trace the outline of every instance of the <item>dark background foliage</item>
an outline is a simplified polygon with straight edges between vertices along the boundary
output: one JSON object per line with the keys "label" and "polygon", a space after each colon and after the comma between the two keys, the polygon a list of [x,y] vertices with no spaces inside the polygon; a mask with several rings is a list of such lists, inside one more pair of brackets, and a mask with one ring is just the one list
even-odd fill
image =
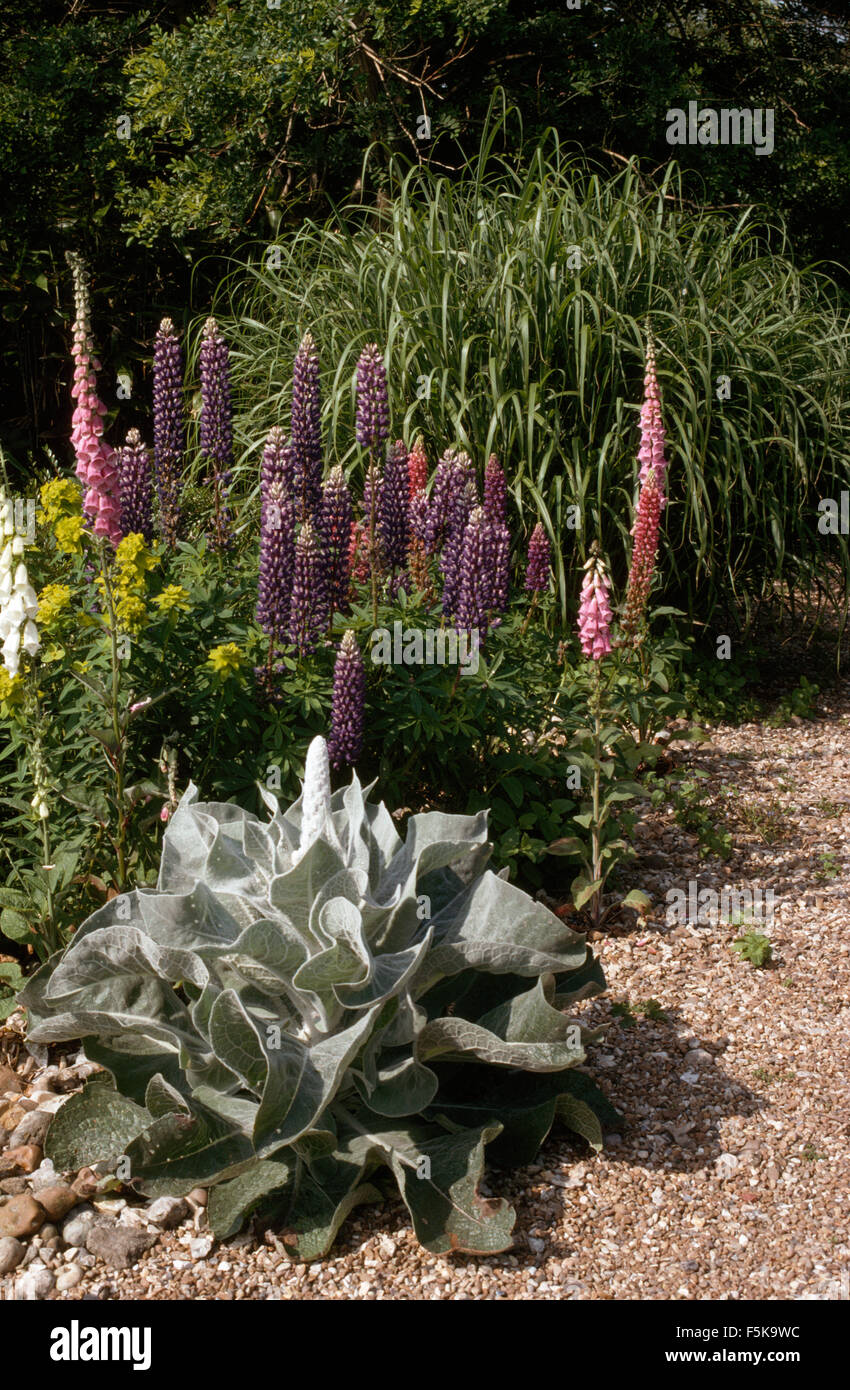
{"label": "dark background foliage", "polygon": [[[637,154],[649,175],[673,154],[694,174],[690,196],[706,205],[736,208],[754,201],[787,222],[800,258],[842,261],[850,208],[848,15],[845,6],[715,0],[711,3],[583,2],[579,9],[528,0],[389,0],[367,6],[346,0],[256,0],[137,4],[135,0],[6,0],[0,13],[0,184],[4,192],[0,252],[0,413],[3,447],[19,476],[50,447],[67,462],[67,314],[71,303],[63,252],[70,246],[83,252],[95,273],[99,343],[111,371],[131,374],[133,399],[121,403],[124,426],[147,407],[146,359],[156,322],[167,311],[179,322],[207,303],[226,259],[353,196],[376,203],[391,153],[450,172],[476,149],[494,88],[522,111],[527,137],[550,127],[613,172]],[[667,145],[665,111],[694,99],[715,104],[775,107],[776,151],[766,158],[743,146],[708,161],[701,147]],[[364,154],[375,141],[381,148],[364,169]],[[848,272],[832,268],[845,286]]]}

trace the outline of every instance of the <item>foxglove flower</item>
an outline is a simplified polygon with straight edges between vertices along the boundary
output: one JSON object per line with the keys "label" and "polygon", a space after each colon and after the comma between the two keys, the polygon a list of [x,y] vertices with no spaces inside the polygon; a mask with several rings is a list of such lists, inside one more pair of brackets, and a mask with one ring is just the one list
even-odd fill
{"label": "foxglove flower", "polygon": [[489,458],[485,468],[484,483],[484,512],[488,520],[505,524],[507,519],[507,487],[504,472],[496,455],[492,454]]}
{"label": "foxglove flower", "polygon": [[543,528],[542,523],[538,522],[533,530],[529,545],[527,567],[524,587],[527,592],[540,592],[548,587],[551,569],[551,554],[549,540]]}
{"label": "foxglove flower", "polygon": [[581,592],[578,626],[582,653],[596,662],[611,651],[610,626],[612,615],[609,600],[610,585],[602,559],[592,554],[585,566],[585,576]]}
{"label": "foxglove flower", "polygon": [[286,445],[279,449],[267,447],[264,454],[261,478],[261,521],[257,623],[276,643],[287,636],[291,608],[295,561],[295,529],[294,504],[287,485],[288,453]]}
{"label": "foxglove flower", "polygon": [[211,466],[215,497],[215,516],[213,544],[217,550],[227,550],[231,544],[231,519],[227,504],[227,499],[232,480],[233,444],[229,352],[226,342],[214,318],[209,317],[204,327],[199,356],[199,366],[201,385],[200,440],[201,453]]}
{"label": "foxglove flower", "polygon": [[149,450],[143,445],[139,432],[134,429],[128,432],[125,445],[117,451],[121,513],[120,521],[122,537],[133,533],[142,535],[148,545],[153,539],[152,499],[152,482]]}
{"label": "foxglove flower", "polygon": [[657,380],[654,346],[651,336],[647,342],[644,384],[644,399],[640,415],[640,429],[641,435],[638,457],[640,464],[640,482],[644,483],[651,468],[654,473],[657,486],[663,498],[665,487],[665,479],[667,463],[664,452],[666,435],[662,420],[660,396]]}
{"label": "foxglove flower", "polygon": [[356,434],[357,442],[375,455],[379,453],[388,437],[389,427],[388,389],[382,354],[375,343],[366,346],[360,356],[357,367],[356,392]]}
{"label": "foxglove flower", "polygon": [[156,336],[153,359],[153,413],[154,467],[159,506],[159,524],[165,544],[173,550],[177,540],[180,517],[181,476],[185,444],[183,412],[183,364],[182,353],[173,322],[167,318],[162,320]]}
{"label": "foxglove flower", "polygon": [[409,483],[407,454],[403,441],[397,441],[390,451],[379,484],[377,504],[377,517],[383,562],[390,571],[406,565],[409,537]]}
{"label": "foxglove flower", "polygon": [[349,630],[343,636],[335,662],[330,736],[328,742],[329,761],[335,769],[355,763],[361,752],[363,739],[365,700],[365,675],[360,651],[353,631]]}
{"label": "foxglove flower", "polygon": [[634,524],[632,531],[633,545],[622,628],[630,636],[636,633],[646,608],[652,584],[658,546],[660,518],[664,500],[661,490],[656,481],[654,469],[650,469],[640,489]]}
{"label": "foxglove flower", "polygon": [[23,552],[23,537],[14,535],[14,523],[11,505],[0,488],[0,514],[3,519],[0,556],[0,640],[4,665],[8,675],[14,677],[19,673],[21,651],[33,657],[38,653],[40,643],[35,621],[38,612],[38,599],[29,581],[26,566],[20,558]]}
{"label": "foxglove flower", "polygon": [[321,500],[322,466],[321,411],[318,356],[312,334],[305,333],[294,361],[291,413],[291,435],[295,493],[298,519],[302,520],[316,516]]}
{"label": "foxglove flower", "polygon": [[327,621],[328,615],[327,587],[320,541],[312,524],[308,521],[303,523],[296,542],[289,630],[290,641],[296,646],[301,657],[314,649],[317,637]]}
{"label": "foxglove flower", "polygon": [[83,510],[92,522],[94,535],[109,539],[114,546],[121,538],[118,472],[115,453],[102,439],[106,407],[97,395],[96,374],[102,364],[95,358],[90,326],[89,289],[88,278],[82,259],[73,253],[66,253],[74,281],[76,319],[73,328],[74,377],[71,392],[76,404],[72,417],[71,439],[76,457],[76,472],[85,488]]}
{"label": "foxglove flower", "polygon": [[317,524],[323,552],[330,613],[344,609],[347,600],[350,572],[350,548],[353,517],[353,507],[349,490],[341,467],[337,465],[331,471],[322,489],[322,497]]}

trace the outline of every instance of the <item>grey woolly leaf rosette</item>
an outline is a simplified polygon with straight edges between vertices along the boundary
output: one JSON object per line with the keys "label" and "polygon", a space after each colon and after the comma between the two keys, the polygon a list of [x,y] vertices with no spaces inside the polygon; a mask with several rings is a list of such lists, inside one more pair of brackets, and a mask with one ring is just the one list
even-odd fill
{"label": "grey woolly leaf rosette", "polygon": [[23,990],[31,1041],[42,1045],[82,1038],[85,1055],[108,1070],[67,1102],[52,1121],[45,1149],[59,1171],[124,1155],[131,1185],[145,1195],[181,1194],[208,1185],[210,1226],[220,1239],[234,1233],[257,1208],[264,1221],[278,1221],[287,1254],[301,1262],[323,1256],[352,1207],[379,1195],[371,1179],[382,1167],[394,1174],[420,1242],[432,1253],[509,1249],[515,1213],[504,1199],[484,1199],[477,1193],[486,1154],[502,1165],[530,1162],[557,1117],[599,1149],[602,1126],[618,1118],[587,1076],[577,1071],[594,1036],[573,1025],[562,1009],[604,988],[604,977],[585,941],[542,905],[488,869],[487,815],[413,814],[402,840],[385,805],[372,803],[357,778],[332,794],[325,740],[310,745],[302,795],[286,808],[262,788],[271,817],[266,822],[230,803],[201,803],[190,784],[165,833],[158,884],[115,897],[83,923],[67,948],[44,965]]}

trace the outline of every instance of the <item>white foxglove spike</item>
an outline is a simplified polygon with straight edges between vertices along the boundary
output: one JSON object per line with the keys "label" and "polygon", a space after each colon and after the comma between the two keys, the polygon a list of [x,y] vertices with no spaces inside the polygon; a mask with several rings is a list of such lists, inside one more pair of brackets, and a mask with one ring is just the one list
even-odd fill
{"label": "white foxglove spike", "polygon": [[299,847],[292,855],[293,863],[297,863],[326,827],[330,819],[331,792],[330,787],[330,771],[327,744],[323,737],[317,735],[308,747],[302,793],[302,810],[301,841]]}

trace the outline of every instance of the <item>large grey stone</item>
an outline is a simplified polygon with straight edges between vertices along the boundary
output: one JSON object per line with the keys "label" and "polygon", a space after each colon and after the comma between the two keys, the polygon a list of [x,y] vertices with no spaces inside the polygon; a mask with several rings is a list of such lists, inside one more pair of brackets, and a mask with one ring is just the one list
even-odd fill
{"label": "large grey stone", "polygon": [[114,1268],[119,1269],[129,1268],[157,1241],[157,1235],[114,1225],[107,1225],[97,1222],[90,1227],[85,1242],[88,1251]]}

